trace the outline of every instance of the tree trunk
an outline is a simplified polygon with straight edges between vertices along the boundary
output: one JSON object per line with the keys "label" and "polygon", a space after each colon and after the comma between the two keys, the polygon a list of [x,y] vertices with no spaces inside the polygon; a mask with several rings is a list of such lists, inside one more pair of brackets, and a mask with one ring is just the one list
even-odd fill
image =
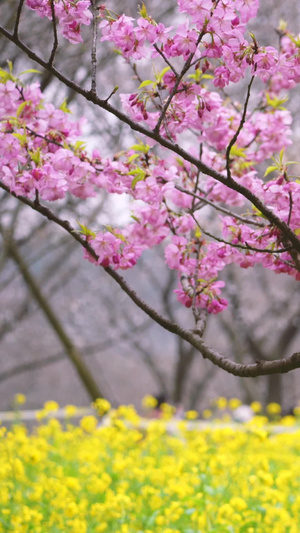
{"label": "tree trunk", "polygon": [[85,363],[79,351],[74,345],[64,328],[61,322],[45,296],[42,292],[38,284],[30,272],[26,264],[15,243],[11,240],[5,243],[9,254],[16,264],[24,280],[33,296],[64,348],[67,355],[74,366],[82,383],[84,385],[92,400],[94,400],[103,396],[92,374]]}
{"label": "tree trunk", "polygon": [[185,346],[180,346],[180,350],[178,356],[177,364],[175,370],[174,385],[173,396],[173,400],[175,404],[179,404],[182,402],[184,390],[187,378],[188,373],[194,357],[194,349],[192,348],[185,349]]}
{"label": "tree trunk", "polygon": [[272,374],[268,376],[267,377],[267,387],[266,402],[267,404],[273,402],[277,403],[281,405],[282,399],[282,375],[280,374]]}

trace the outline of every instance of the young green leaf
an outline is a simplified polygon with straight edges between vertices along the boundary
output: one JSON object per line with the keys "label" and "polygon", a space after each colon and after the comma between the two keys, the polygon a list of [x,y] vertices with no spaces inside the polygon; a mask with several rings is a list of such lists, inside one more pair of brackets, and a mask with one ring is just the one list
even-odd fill
{"label": "young green leaf", "polygon": [[265,172],[264,177],[268,176],[270,173],[276,170],[278,170],[278,166],[277,165],[275,166],[269,166],[266,170]]}

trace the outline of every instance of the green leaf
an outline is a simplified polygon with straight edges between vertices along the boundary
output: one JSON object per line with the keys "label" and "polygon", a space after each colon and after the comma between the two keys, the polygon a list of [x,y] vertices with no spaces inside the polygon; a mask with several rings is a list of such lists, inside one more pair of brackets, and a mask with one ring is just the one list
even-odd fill
{"label": "green leaf", "polygon": [[138,168],[132,170],[127,174],[137,176],[137,175],[139,176],[143,176],[143,178],[145,177],[146,173],[144,170],[139,167],[136,167]]}
{"label": "green leaf", "polygon": [[7,62],[9,69],[10,74],[12,74],[13,68],[13,63],[9,60],[7,60]]}
{"label": "green leaf", "polygon": [[29,73],[33,73],[42,74],[42,72],[36,69],[28,69],[26,70],[21,72],[17,75],[19,76]]}
{"label": "green leaf", "polygon": [[91,230],[84,225],[82,224],[77,220],[76,221],[78,225],[79,225],[81,229],[77,232],[80,233],[86,236],[90,236],[94,238],[96,237],[96,233]]}
{"label": "green leaf", "polygon": [[140,181],[144,180],[146,176],[146,172],[142,169],[140,167],[129,172],[129,175],[133,175],[135,176],[131,184],[131,188],[134,189],[135,185]]}
{"label": "green leaf", "polygon": [[131,150],[133,150],[141,152],[145,154],[149,152],[150,148],[150,145],[146,144],[143,144],[141,141],[140,144],[135,144],[130,147]]}
{"label": "green leaf", "polygon": [[[254,215],[258,216],[262,218],[267,218],[260,212],[262,211],[257,210],[259,209],[255,207],[257,206],[252,205],[254,206],[252,206]],[[235,229],[234,227],[233,229]]]}
{"label": "green leaf", "polygon": [[19,118],[22,112],[26,106],[29,106],[33,103],[30,101],[25,101],[23,102],[19,105],[19,106],[17,110],[16,116],[18,117],[16,118]]}
{"label": "green leaf", "polygon": [[10,80],[14,81],[14,77],[8,72],[0,68],[0,81],[1,83],[5,83],[9,80]]}
{"label": "green leaf", "polygon": [[280,151],[279,155],[279,159],[281,164],[283,163],[284,149],[284,148]]}
{"label": "green leaf", "polygon": [[156,75],[157,84],[158,82],[159,84],[162,80],[166,72],[168,72],[170,69],[170,67],[165,67],[161,72]]}
{"label": "green leaf", "polygon": [[67,102],[66,97],[60,106],[59,109],[63,111],[65,113],[71,114],[71,112],[67,105]]}
{"label": "green leaf", "polygon": [[105,229],[116,237],[120,239],[121,241],[125,242],[126,240],[126,239],[123,234],[117,232],[112,226],[106,224]]}
{"label": "green leaf", "polygon": [[75,145],[74,146],[74,150],[76,151],[81,149],[85,147],[86,145],[87,144],[83,141],[76,141]]}
{"label": "green leaf", "polygon": [[297,236],[300,235],[300,228],[296,228],[294,231],[294,232]]}
{"label": "green leaf", "polygon": [[278,166],[269,166],[266,170],[264,176],[265,177],[267,176],[272,172],[276,170],[280,170],[278,168]]}
{"label": "green leaf", "polygon": [[139,157],[139,154],[132,154],[132,155],[128,157],[128,162],[131,162]]}
{"label": "green leaf", "polygon": [[41,152],[39,147],[37,150],[33,151],[29,151],[29,154],[33,162],[38,166],[40,162],[41,156]]}
{"label": "green leaf", "polygon": [[235,143],[235,145],[233,145],[230,151],[230,156],[233,156],[245,158],[246,157],[245,152],[245,148],[238,147]]}
{"label": "green leaf", "polygon": [[255,165],[257,163],[254,161],[241,161],[239,165],[240,169],[246,169],[250,167]]}
{"label": "green leaf", "polygon": [[281,109],[281,110],[285,109],[282,105],[288,101],[288,97],[280,99],[276,97],[276,96],[272,98],[269,94],[270,93],[266,93],[266,98],[267,104],[275,109]]}
{"label": "green leaf", "polygon": [[293,37],[289,32],[287,35],[292,42],[299,48],[300,48],[300,37],[297,38]]}
{"label": "green leaf", "polygon": [[195,236],[196,238],[200,238],[202,234],[202,233],[199,227],[197,226],[195,230]]}
{"label": "green leaf", "polygon": [[21,145],[26,144],[27,140],[27,138],[26,133],[22,135],[23,134],[17,133],[13,133],[12,135],[18,139],[20,141]]}
{"label": "green leaf", "polygon": [[139,12],[140,16],[146,19],[147,17],[148,19],[148,15],[146,7],[144,3],[143,3],[139,10]]}
{"label": "green leaf", "polygon": [[139,89],[140,89],[149,85],[152,85],[154,82],[151,80],[146,80],[142,82],[138,88]]}
{"label": "green leaf", "polygon": [[113,231],[113,234],[123,242],[127,241],[126,240],[125,236],[122,234],[115,231]]}

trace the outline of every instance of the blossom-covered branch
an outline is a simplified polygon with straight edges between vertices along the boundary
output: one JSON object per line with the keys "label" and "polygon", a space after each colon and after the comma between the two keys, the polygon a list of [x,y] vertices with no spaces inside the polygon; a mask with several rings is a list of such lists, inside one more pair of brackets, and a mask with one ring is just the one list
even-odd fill
{"label": "blossom-covered branch", "polygon": [[[237,365],[207,348],[201,339],[205,313],[217,314],[227,307],[227,301],[221,296],[224,283],[218,276],[232,262],[245,269],[260,264],[276,273],[286,273],[299,280],[300,182],[288,172],[292,162],[286,161],[284,152],[292,142],[291,115],[284,105],[288,91],[300,82],[299,39],[285,30],[278,49],[260,46],[253,34],[247,35],[247,22],[258,13],[258,0],[228,0],[224,2],[212,0],[178,0],[180,23],[176,28],[157,23],[143,5],[136,20],[123,14],[117,15],[106,6],[83,0],[73,2],[65,0],[27,0],[26,5],[40,16],[48,18],[53,30],[52,52],[47,62],[18,38],[25,4],[20,1],[13,33],[0,26],[0,32],[64,84],[97,106],[112,114],[142,136],[125,151],[105,158],[98,148],[90,153],[80,139],[81,121],[70,121],[65,104],[58,109],[46,102],[38,84],[27,85],[11,70],[1,71],[0,98],[0,178],[2,187],[72,234],[83,247],[88,260],[105,268],[140,307],[165,328],[181,336],[216,364],[237,375],[254,375],[278,371],[280,364]],[[178,272],[177,298],[193,311],[198,336],[166,321],[137,296],[116,271],[134,267],[145,250],[160,244],[164,245],[166,265]],[[72,229],[68,221],[60,221],[43,202],[63,199],[68,193],[87,201],[102,189],[111,194],[126,195],[131,201],[131,222],[121,227],[108,226],[97,232],[80,223],[80,234]],[[119,95],[123,111],[109,102],[118,89],[105,87],[110,97],[97,94],[97,28],[99,20],[100,42],[112,44],[130,65],[133,60],[135,72],[140,61],[153,63],[153,79],[144,79],[138,74],[137,85],[132,91]],[[87,90],[69,79],[54,66],[59,32],[74,45],[82,40],[81,29],[92,22],[91,67],[91,89]],[[224,95],[224,87],[244,79],[249,79],[243,103],[235,101]],[[214,232],[204,231],[206,214],[203,205],[220,212]],[[251,105],[251,91],[259,78],[262,88],[259,97],[260,105]],[[299,366],[298,354],[283,363],[281,372]],[[268,166],[264,176],[259,175],[262,163]],[[272,157],[275,164],[267,165]]]}

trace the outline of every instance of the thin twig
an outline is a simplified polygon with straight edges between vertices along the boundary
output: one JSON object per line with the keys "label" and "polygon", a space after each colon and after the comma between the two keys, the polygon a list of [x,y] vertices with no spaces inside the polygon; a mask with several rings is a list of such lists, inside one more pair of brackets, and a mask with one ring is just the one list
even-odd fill
{"label": "thin twig", "polygon": [[164,61],[170,68],[174,74],[177,79],[179,75],[174,67],[171,63],[167,58],[165,55],[159,48],[155,43],[153,46],[155,49],[163,59]]}
{"label": "thin twig", "polygon": [[226,152],[226,165],[227,175],[228,181],[232,179],[231,177],[230,160],[230,153],[233,146],[237,140],[240,133],[245,123],[249,100],[250,99],[251,89],[255,76],[253,75],[248,86],[246,99],[245,102],[243,112],[238,129],[237,130],[228,145]]}
{"label": "thin twig", "polygon": [[153,131],[156,134],[160,132],[160,128],[163,122],[166,115],[168,109],[176,93],[181,81],[190,68],[193,59],[195,55],[197,49],[202,39],[206,32],[206,28],[200,32],[197,40],[195,52],[192,52],[186,62],[179,75],[177,75],[176,81],[172,90],[165,104],[157,123]]}
{"label": "thin twig", "polygon": [[[195,180],[194,189],[194,194],[196,194],[196,192],[198,189],[200,176],[201,174],[201,170],[199,169],[197,169],[196,182]],[[199,158],[200,162],[202,160],[203,148],[203,144],[201,141],[199,149]],[[196,199],[196,198],[194,195],[192,202],[192,210],[194,211]],[[200,132],[200,136],[202,133],[203,132]]]}
{"label": "thin twig", "polygon": [[271,250],[267,248],[259,248],[253,247],[249,245],[246,243],[245,245],[239,244],[235,244],[231,242],[218,237],[203,229],[203,228],[196,219],[192,213],[191,215],[197,224],[197,225],[202,232],[216,241],[232,247],[249,251],[253,251],[263,253],[275,254],[274,255],[292,251],[292,246],[289,247],[275,250]]}
{"label": "thin twig", "polygon": [[260,227],[265,227],[265,223],[260,223],[252,219],[247,218],[237,214],[223,207],[218,205],[204,197],[198,195],[192,192],[185,189],[178,185],[175,185],[175,188],[180,191],[184,193],[192,196],[202,202],[208,205],[209,205],[218,211],[223,212],[223,213],[239,220],[242,222]]}
{"label": "thin twig", "polygon": [[53,44],[51,53],[48,62],[49,66],[52,66],[54,62],[55,56],[58,46],[58,40],[56,22],[56,17],[55,13],[54,0],[50,0],[51,10],[52,19],[53,35]]}
{"label": "thin twig", "polygon": [[24,3],[24,0],[20,0],[17,10],[16,18],[13,32],[13,36],[16,38],[18,38],[19,27],[20,23],[21,14]]}
{"label": "thin twig", "polygon": [[95,0],[91,0],[92,12],[93,16],[92,27],[92,36],[91,59],[91,93],[97,95],[97,82],[96,78],[97,70],[97,33],[98,29],[97,12]]}
{"label": "thin twig", "polygon": [[293,206],[293,199],[291,191],[288,192],[289,196],[289,213],[287,223],[288,227],[290,224],[291,218]]}

